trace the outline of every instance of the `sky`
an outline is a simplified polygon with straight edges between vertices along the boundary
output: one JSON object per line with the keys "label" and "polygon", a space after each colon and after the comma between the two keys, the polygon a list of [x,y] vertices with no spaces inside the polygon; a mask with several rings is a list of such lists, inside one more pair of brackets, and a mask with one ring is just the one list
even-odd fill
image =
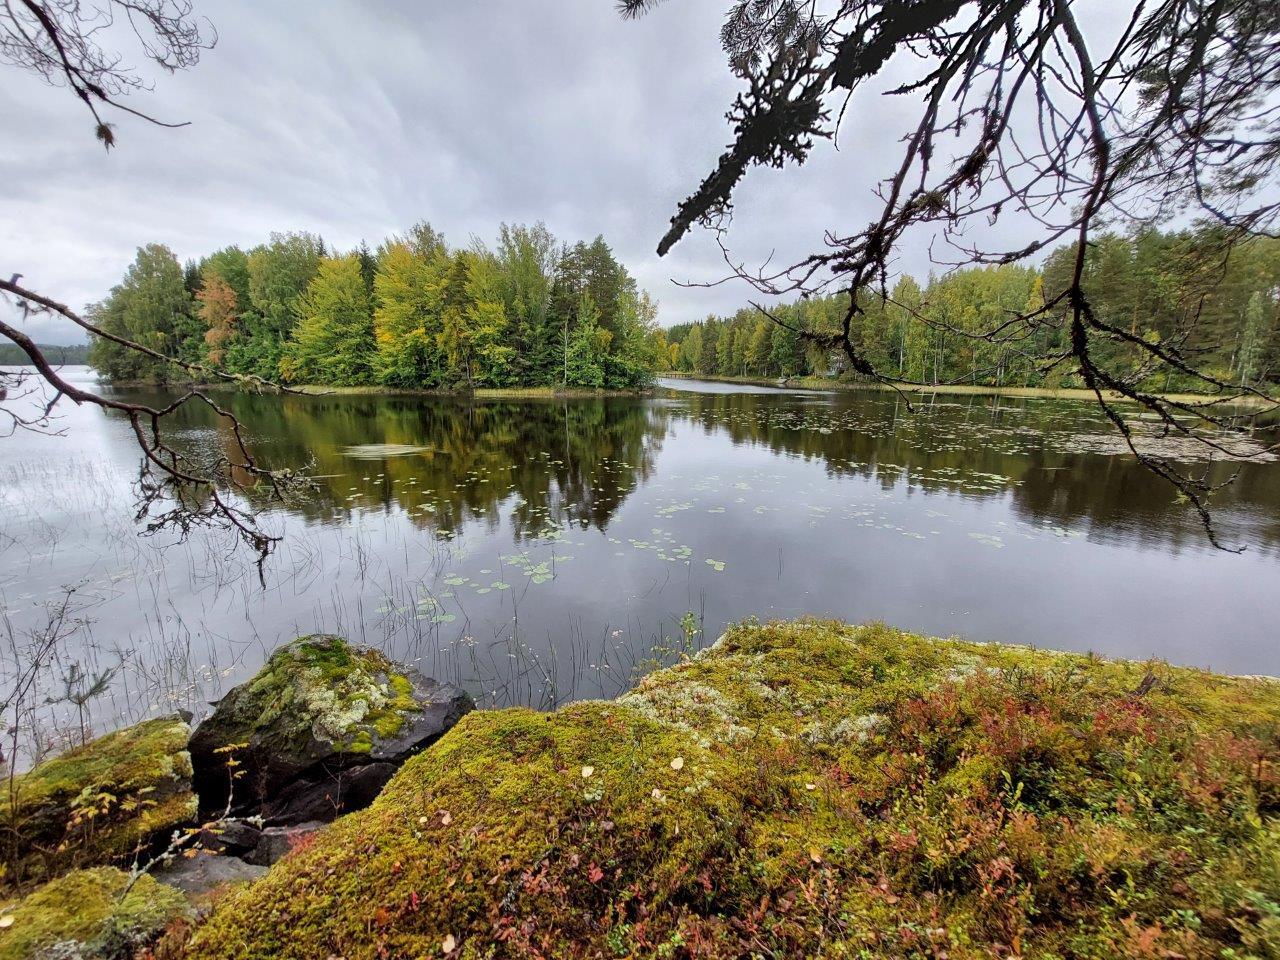
{"label": "sky", "polygon": [[[658,304],[662,326],[735,310],[755,294],[741,281],[701,287],[730,273],[710,232],[696,230],[663,259],[653,252],[676,206],[712,168],[731,137],[723,116],[738,88],[719,47],[718,32],[725,5],[704,0],[672,0],[636,22],[620,19],[611,0],[510,0],[294,4],[196,0],[196,9],[216,27],[218,43],[190,70],[171,75],[148,69],[132,37],[115,44],[155,85],[127,102],[159,118],[191,124],[173,131],[115,114],[117,147],[107,152],[95,141],[90,115],[68,92],[8,66],[0,66],[0,210],[0,272],[75,308],[101,298],[118,281],[140,244],[163,242],[185,261],[233,243],[249,249],[273,231],[312,230],[338,250],[371,243],[427,219],[454,245],[495,238],[500,222],[543,222],[563,241],[603,237]],[[729,241],[732,257],[746,264],[790,262],[822,247],[825,228],[860,228],[875,210],[874,183],[888,172],[892,144],[917,107],[913,100],[862,94],[845,120],[838,151],[823,143],[803,168],[752,170],[737,195]],[[82,339],[67,321],[35,317],[24,326],[39,342],[67,343]],[[901,269],[923,276],[931,265],[922,245],[902,254]]]}

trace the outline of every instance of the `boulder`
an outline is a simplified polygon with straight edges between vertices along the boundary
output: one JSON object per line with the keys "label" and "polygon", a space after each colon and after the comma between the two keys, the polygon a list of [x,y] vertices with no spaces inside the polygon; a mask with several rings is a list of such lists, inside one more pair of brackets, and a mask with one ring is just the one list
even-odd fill
{"label": "boulder", "polygon": [[340,637],[317,635],[300,638],[276,651],[256,676],[221,699],[190,740],[196,787],[204,810],[217,814],[226,807],[229,785],[228,757],[237,761],[232,810],[260,812],[269,823],[284,824],[316,819],[330,821],[340,813],[367,805],[399,766],[439,738],[475,705],[465,691],[426,677],[413,668],[395,663],[376,650],[355,647]]}
{"label": "boulder", "polygon": [[194,847],[202,850],[239,856],[254,850],[261,839],[262,831],[256,827],[244,822],[232,820],[224,822],[210,824],[201,830]]}
{"label": "boulder", "polygon": [[158,938],[170,924],[191,917],[192,911],[183,893],[144,874],[130,885],[130,875],[116,868],[102,867],[71,872],[38,888],[17,903],[0,907],[0,960],[122,960]]}
{"label": "boulder", "polygon": [[19,884],[42,880],[71,867],[107,864],[130,859],[194,819],[198,805],[191,785],[192,767],[187,745],[191,730],[184,718],[175,716],[150,720],[111,733],[42,763],[14,780],[13,799],[0,799],[0,824],[15,837],[18,855],[5,880]]}

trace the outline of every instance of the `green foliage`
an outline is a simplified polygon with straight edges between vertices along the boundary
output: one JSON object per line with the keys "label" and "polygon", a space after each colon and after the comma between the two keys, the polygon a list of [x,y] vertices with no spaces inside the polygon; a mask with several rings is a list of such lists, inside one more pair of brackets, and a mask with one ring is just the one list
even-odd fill
{"label": "green foliage", "polygon": [[574,330],[566,351],[565,384],[572,386],[599,388],[604,386],[603,358],[612,335],[606,330],[602,329],[599,322],[601,314],[591,294],[585,290],[580,297]]}
{"label": "green foliage", "polygon": [[325,251],[321,238],[305,233],[273,234],[267,244],[254,249],[247,256],[248,302],[253,311],[243,316],[240,326],[241,334],[228,352],[227,367],[231,372],[255,375],[270,379],[278,379],[285,346],[298,320],[297,305],[317,272]]}
{"label": "green foliage", "polygon": [[806,620],[734,627],[709,651],[652,675],[616,703],[577,703],[548,715],[520,709],[474,712],[399,772],[371,808],[343,819],[257,884],[218,906],[191,946],[191,958],[431,956],[449,948],[474,957],[686,956],[983,957],[1272,956],[1277,939],[1280,699],[1272,682],[1219,677],[1192,670],[921,637],[885,628]]}
{"label": "green foliage", "polygon": [[298,318],[280,364],[280,373],[289,381],[348,386],[371,382],[373,372],[375,348],[373,320],[368,289],[359,255],[353,254],[344,257],[321,259],[316,275],[294,307]]}
{"label": "green foliage", "polygon": [[443,245],[427,247],[424,254],[403,241],[392,241],[381,250],[374,281],[375,301],[374,320],[377,348],[375,374],[379,383],[395,387],[435,387],[443,383],[444,367],[437,341],[437,325],[449,261]]}
{"label": "green foliage", "polygon": [[[195,315],[194,303],[186,285],[183,268],[172,252],[162,245],[151,244],[139,249],[122,282],[112,289],[106,300],[87,309],[88,317],[108,332],[163,354],[198,363],[203,353],[203,327]],[[170,365],[108,340],[98,338],[90,347],[89,361],[103,376],[113,380],[164,382],[184,375]]]}
{"label": "green foliage", "polygon": [[[92,313],[117,332],[134,331],[143,342],[236,373],[333,386],[381,385],[406,389],[469,389],[571,386],[631,390],[651,385],[654,369],[671,367],[674,350],[657,326],[657,307],[616,259],[602,237],[566,248],[543,226],[501,226],[496,252],[476,240],[468,250],[451,250],[430,224],[418,223],[402,238],[393,236],[373,254],[366,243],[347,256],[326,257],[323,241],[309,234],[273,234],[269,242],[247,253],[231,246],[183,269],[164,248],[145,248],[126,282]],[[99,369],[120,379],[162,379],[172,373],[141,362],[129,351],[100,343],[94,351]],[[152,309],[155,296],[134,291],[164,282],[179,299]],[[582,312],[583,297],[590,297],[593,309]],[[193,289],[198,310],[184,290]]]}

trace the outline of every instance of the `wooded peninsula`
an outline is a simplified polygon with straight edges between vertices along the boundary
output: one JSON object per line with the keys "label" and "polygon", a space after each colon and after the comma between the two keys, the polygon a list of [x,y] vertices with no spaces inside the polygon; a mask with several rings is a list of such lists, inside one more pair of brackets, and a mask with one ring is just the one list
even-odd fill
{"label": "wooded peninsula", "polygon": [[[265,244],[246,251],[232,245],[184,266],[167,247],[153,243],[140,249],[121,283],[87,313],[103,329],[180,360],[231,373],[302,384],[445,390],[559,385],[579,388],[632,389],[648,386],[666,343],[656,323],[657,307],[599,236],[590,243],[562,244],[543,226],[501,226],[496,250],[475,239],[466,249],[450,249],[441,235],[422,222],[402,237],[391,237],[372,252],[365,243],[350,253],[331,251],[320,237],[307,233],[273,234]],[[89,360],[111,380],[164,382],[191,376],[185,371],[107,340],[97,340]]]}

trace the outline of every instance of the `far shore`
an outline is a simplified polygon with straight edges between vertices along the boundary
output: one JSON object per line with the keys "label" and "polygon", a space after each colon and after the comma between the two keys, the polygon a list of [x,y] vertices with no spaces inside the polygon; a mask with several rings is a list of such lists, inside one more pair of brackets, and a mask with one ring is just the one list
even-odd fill
{"label": "far shore", "polygon": [[[550,386],[461,389],[427,389],[399,388],[373,384],[352,386],[342,386],[311,384],[278,384],[282,390],[310,396],[405,396],[489,399],[562,399],[645,396],[652,393],[652,387],[628,390]],[[227,391],[241,389],[243,385],[236,382],[219,381],[195,384],[177,382],[164,384],[147,381],[109,381],[110,386],[120,388],[195,387],[202,390]]]}
{"label": "far shore", "polygon": [[[938,394],[1096,400],[1093,390],[1079,388],[1059,388],[1003,387],[972,385],[923,385],[896,383],[890,384],[870,383],[809,376],[784,378],[722,376],[666,371],[655,375],[662,378],[697,380],[759,386],[852,392],[857,391],[896,392],[915,394]],[[1177,403],[1205,403],[1211,401],[1224,405],[1259,408],[1271,406],[1257,396],[1184,393],[1162,393],[1155,396]],[[1103,396],[1110,401],[1133,402],[1128,398],[1111,391],[1104,391]]]}

